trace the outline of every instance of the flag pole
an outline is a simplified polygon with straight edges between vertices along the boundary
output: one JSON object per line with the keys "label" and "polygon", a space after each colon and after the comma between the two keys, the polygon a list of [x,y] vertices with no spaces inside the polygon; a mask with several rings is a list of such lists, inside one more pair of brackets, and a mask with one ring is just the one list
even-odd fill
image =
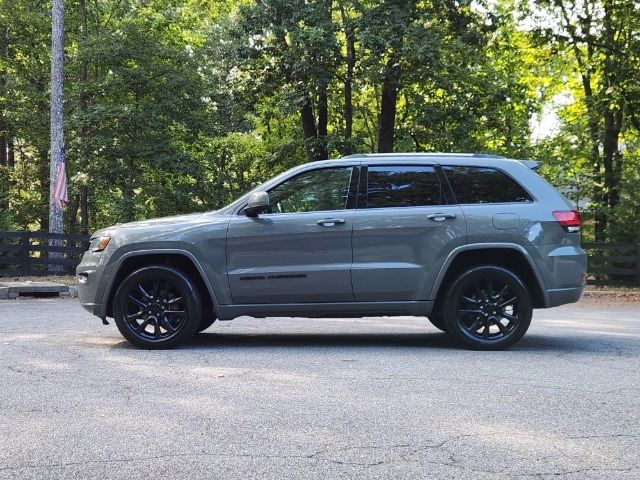
{"label": "flag pole", "polygon": [[[64,52],[64,0],[52,0],[52,40],[51,63],[50,106],[50,133],[51,137],[49,219],[49,233],[63,233],[63,213],[62,208],[67,199],[66,195],[66,173],[64,153],[63,108],[63,74]],[[62,270],[60,265],[51,265],[50,270],[58,272]],[[61,252],[50,252],[50,258],[62,257]],[[50,245],[61,245],[61,240],[50,241]]]}

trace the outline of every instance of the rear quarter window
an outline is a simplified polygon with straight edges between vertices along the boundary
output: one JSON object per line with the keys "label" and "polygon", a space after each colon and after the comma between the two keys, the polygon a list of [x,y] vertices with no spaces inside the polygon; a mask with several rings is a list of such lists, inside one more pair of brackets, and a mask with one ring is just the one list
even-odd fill
{"label": "rear quarter window", "polygon": [[488,167],[460,166],[442,166],[455,194],[458,204],[504,203],[518,203],[531,202],[532,198],[519,184],[510,177],[499,170]]}

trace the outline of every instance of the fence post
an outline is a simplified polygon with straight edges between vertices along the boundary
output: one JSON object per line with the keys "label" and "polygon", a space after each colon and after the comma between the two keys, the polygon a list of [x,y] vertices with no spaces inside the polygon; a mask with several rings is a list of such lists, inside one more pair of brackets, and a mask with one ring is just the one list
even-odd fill
{"label": "fence post", "polygon": [[29,268],[28,262],[29,256],[29,248],[30,244],[29,240],[30,236],[28,231],[22,232],[21,239],[21,259],[20,263],[21,267],[21,275],[25,275]]}
{"label": "fence post", "polygon": [[635,265],[636,269],[635,282],[636,286],[640,286],[640,243],[636,243],[636,254]]}

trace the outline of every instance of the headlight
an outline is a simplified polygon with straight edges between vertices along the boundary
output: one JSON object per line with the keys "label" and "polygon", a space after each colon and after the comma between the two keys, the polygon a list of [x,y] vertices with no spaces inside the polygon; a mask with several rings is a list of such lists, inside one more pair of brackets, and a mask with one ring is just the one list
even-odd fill
{"label": "headlight", "polygon": [[102,251],[106,248],[110,241],[111,237],[109,236],[101,236],[99,237],[95,237],[90,240],[89,251],[94,252],[98,252]]}

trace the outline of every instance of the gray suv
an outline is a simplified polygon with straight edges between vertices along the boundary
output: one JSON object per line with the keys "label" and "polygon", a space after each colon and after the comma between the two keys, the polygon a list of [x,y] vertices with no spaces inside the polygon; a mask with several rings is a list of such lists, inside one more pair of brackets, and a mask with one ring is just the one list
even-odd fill
{"label": "gray suv", "polygon": [[464,346],[476,349],[501,349],[516,343],[527,331],[534,308],[547,308],[578,301],[585,286],[586,255],[580,247],[580,216],[563,196],[533,171],[538,163],[477,154],[364,154],[301,165],[275,177],[221,210],[117,225],[95,233],[77,271],[81,305],[106,323],[111,316],[124,338],[142,348],[172,348],[218,321],[244,316],[352,317],[394,315],[423,316]]}

